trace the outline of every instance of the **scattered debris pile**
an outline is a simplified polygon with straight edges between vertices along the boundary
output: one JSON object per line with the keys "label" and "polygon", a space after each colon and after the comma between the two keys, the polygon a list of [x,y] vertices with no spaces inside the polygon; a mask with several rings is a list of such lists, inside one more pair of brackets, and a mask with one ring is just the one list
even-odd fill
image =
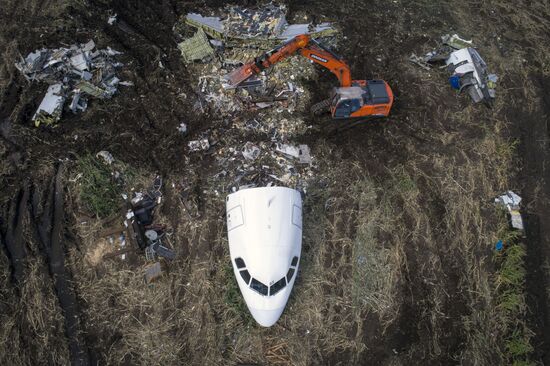
{"label": "scattered debris pile", "polygon": [[498,79],[497,75],[488,73],[488,67],[476,49],[473,48],[473,42],[462,38],[456,34],[442,36],[442,46],[422,56],[418,56],[413,53],[408,60],[426,70],[430,70],[434,66],[443,63],[443,67],[452,73],[449,81],[452,87],[460,92],[466,90],[469,94],[475,103],[483,102],[490,105],[495,97],[495,90]]}
{"label": "scattered debris pile", "polygon": [[248,38],[274,36],[281,34],[283,28],[286,24],[286,7],[283,5],[280,6],[269,4],[264,7],[257,9],[249,9],[233,6],[229,7],[228,17],[223,21],[223,26],[226,36],[241,38],[240,37]]}
{"label": "scattered debris pile", "polygon": [[47,82],[50,86],[45,96],[33,117],[36,127],[41,124],[52,125],[58,122],[62,115],[65,102],[70,99],[70,110],[74,113],[85,111],[88,105],[88,97],[103,99],[111,98],[117,91],[118,85],[131,85],[131,82],[121,82],[115,72],[123,65],[113,59],[121,53],[109,48],[102,50],[95,50],[96,44],[92,40],[85,44],[73,45],[69,48],[49,49],[40,49],[30,53],[26,58],[15,64],[16,68],[30,81],[40,81]]}
{"label": "scattered debris pile", "polygon": [[145,192],[136,192],[130,202],[130,206],[126,216],[125,227],[132,227],[133,237],[140,249],[144,250],[147,260],[154,260],[158,257],[160,257],[172,260],[176,257],[175,253],[167,246],[169,242],[169,237],[166,226],[154,223],[154,217],[153,212],[156,206],[161,203],[162,197],[161,189],[162,187],[162,178],[157,175],[152,187]]}
{"label": "scattered debris pile", "polygon": [[244,188],[278,186],[291,187],[305,193],[307,189],[308,181],[314,177],[314,168],[308,146],[278,143],[274,142],[256,142],[246,141],[246,142],[220,148],[216,153],[215,158],[220,170],[211,180],[215,195],[230,193]]}
{"label": "scattered debris pile", "polygon": [[[319,28],[307,24],[300,28],[288,25],[285,18],[286,10],[284,6],[270,4],[261,8],[249,9],[233,6],[225,7],[226,15],[223,19],[216,17],[203,17],[197,14],[187,14],[186,23],[198,29],[196,34],[179,45],[184,60],[197,83],[195,110],[211,119],[211,128],[196,135],[187,144],[187,150],[194,155],[208,155],[212,157],[218,170],[208,181],[209,189],[203,193],[221,197],[238,189],[267,186],[285,186],[305,192],[309,182],[314,176],[315,165],[307,145],[300,145],[292,142],[296,137],[306,132],[309,127],[295,112],[306,112],[310,102],[311,95],[302,85],[302,79],[316,79],[316,69],[306,58],[291,57],[259,75],[249,78],[234,89],[224,88],[224,76],[235,68],[262,54],[275,44],[279,45],[287,32],[298,29],[297,33],[310,33]],[[329,35],[334,35],[334,29],[330,28]]]}
{"label": "scattered debris pile", "polygon": [[523,222],[520,211],[520,203],[522,199],[519,195],[516,194],[512,191],[507,191],[502,195],[494,199],[496,203],[506,208],[511,218],[511,223],[512,227],[519,230],[523,230],[524,228]]}
{"label": "scattered debris pile", "polygon": [[322,23],[317,25],[309,24],[299,24],[289,25],[286,20],[286,9],[284,5],[267,4],[265,6],[253,9],[249,9],[237,6],[227,6],[224,10],[225,17],[215,16],[206,17],[196,13],[190,13],[186,15],[184,20],[175,26],[180,26],[184,23],[203,30],[212,37],[230,44],[245,42],[249,44],[262,45],[268,47],[276,45],[282,41],[290,39],[300,34],[310,34],[317,38],[336,34],[335,30],[330,23]]}

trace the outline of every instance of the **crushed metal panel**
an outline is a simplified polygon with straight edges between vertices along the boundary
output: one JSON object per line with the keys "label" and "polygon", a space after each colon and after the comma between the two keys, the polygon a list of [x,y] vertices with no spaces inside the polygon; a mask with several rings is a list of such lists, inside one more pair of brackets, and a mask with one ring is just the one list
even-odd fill
{"label": "crushed metal panel", "polygon": [[194,36],[178,44],[178,49],[180,50],[185,62],[188,63],[199,60],[200,61],[204,60],[214,55],[214,50],[209,41],[205,33],[200,27]]}
{"label": "crushed metal panel", "polygon": [[103,89],[87,81],[83,80],[82,80],[75,86],[82,92],[95,97],[102,99],[106,99],[111,97],[114,93],[115,92],[111,89]]}
{"label": "crushed metal panel", "polygon": [[43,124],[49,125],[58,122],[61,117],[66,98],[62,84],[54,84],[49,87],[47,92],[37,110],[32,120],[35,121],[36,126]]}

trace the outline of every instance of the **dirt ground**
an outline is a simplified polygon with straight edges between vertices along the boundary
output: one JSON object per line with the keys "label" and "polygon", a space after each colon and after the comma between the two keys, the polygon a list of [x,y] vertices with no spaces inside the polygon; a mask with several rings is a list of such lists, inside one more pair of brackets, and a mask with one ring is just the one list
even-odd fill
{"label": "dirt ground", "polygon": [[[298,278],[284,313],[275,326],[263,329],[253,322],[237,292],[230,266],[225,227],[225,196],[212,194],[211,177],[219,171],[211,154],[190,154],[185,146],[204,131],[231,123],[209,113],[196,113],[193,76],[181,60],[173,27],[179,17],[191,11],[201,12],[225,6],[222,1],[3,0],[0,10],[0,190],[0,363],[4,365],[56,364],[193,365],[504,365],[550,364],[550,169],[550,3],[521,0],[458,3],[449,1],[287,1],[289,20],[307,15],[317,21],[334,21],[344,37],[337,51],[347,59],[356,78],[383,78],[393,87],[396,98],[391,117],[331,136],[318,127],[329,121],[300,116],[314,127],[297,137],[310,146],[318,168],[304,200],[304,242]],[[83,210],[78,198],[78,158],[106,149],[135,173],[134,188],[142,188],[158,173],[165,179],[163,204],[158,210],[159,219],[173,229],[171,244],[180,256],[168,265],[168,274],[150,286],[143,283],[145,256],[131,253],[127,260],[99,259],[106,244],[98,237],[106,223]],[[31,118],[48,86],[28,83],[13,65],[19,56],[41,48],[89,41],[124,52],[122,78],[135,83],[108,101],[95,101],[83,115],[65,114],[57,128],[34,128]],[[412,52],[430,51],[446,32],[472,38],[491,70],[500,76],[494,108],[473,105],[467,95],[458,95],[449,87],[445,71],[424,71],[406,61]],[[496,209],[492,199],[510,188],[523,197],[525,237],[509,231],[506,216]],[[304,81],[316,102],[324,98],[336,80],[324,70],[318,70],[318,80]],[[200,218],[188,214],[178,197],[181,184],[191,187]],[[518,265],[519,290],[506,281],[513,248],[523,248]],[[187,122],[191,135],[183,137],[175,130],[181,122]],[[494,248],[499,239],[511,250],[500,255]],[[118,13],[118,23],[109,27],[107,17]]]}

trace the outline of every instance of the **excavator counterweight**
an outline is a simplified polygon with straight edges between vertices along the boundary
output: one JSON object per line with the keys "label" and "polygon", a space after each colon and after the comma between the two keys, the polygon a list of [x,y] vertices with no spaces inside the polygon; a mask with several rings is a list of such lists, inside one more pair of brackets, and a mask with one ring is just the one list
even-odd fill
{"label": "excavator counterweight", "polygon": [[334,88],[329,102],[321,103],[315,106],[315,113],[320,110],[319,106],[328,105],[333,118],[338,119],[378,117],[383,117],[389,115],[393,101],[393,93],[388,84],[382,80],[352,80],[350,69],[346,62],[337,55],[306,35],[299,35],[294,38],[224,76],[225,88],[234,88],[252,76],[257,74],[283,60],[297,53],[326,68],[336,76],[340,83],[340,87]]}

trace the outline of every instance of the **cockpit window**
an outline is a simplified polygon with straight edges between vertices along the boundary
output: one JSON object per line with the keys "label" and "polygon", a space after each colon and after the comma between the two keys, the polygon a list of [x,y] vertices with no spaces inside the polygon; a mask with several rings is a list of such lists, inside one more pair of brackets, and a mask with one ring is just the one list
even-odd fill
{"label": "cockpit window", "polygon": [[240,274],[245,283],[248,285],[250,281],[251,276],[247,270],[244,270],[240,271]]}
{"label": "cockpit window", "polygon": [[253,278],[250,284],[250,286],[251,288],[262,295],[267,295],[268,293],[268,287],[264,284],[257,280]]}
{"label": "cockpit window", "polygon": [[294,274],[295,270],[294,268],[290,268],[288,272],[287,273],[286,279],[289,284]]}
{"label": "cockpit window", "polygon": [[252,289],[262,295],[267,296],[272,296],[283,290],[293,277],[297,266],[299,261],[299,257],[295,256],[291,259],[291,264],[286,276],[269,286],[266,285],[254,278],[252,278],[250,274],[246,268],[246,265],[244,261],[241,257],[235,258],[235,264],[244,282]]}
{"label": "cockpit window", "polygon": [[238,269],[244,268],[245,267],[245,263],[243,259],[239,257],[235,259],[235,263]]}
{"label": "cockpit window", "polygon": [[274,295],[283,289],[286,285],[286,281],[285,277],[281,278],[281,279],[270,286],[270,296],[272,296]]}

